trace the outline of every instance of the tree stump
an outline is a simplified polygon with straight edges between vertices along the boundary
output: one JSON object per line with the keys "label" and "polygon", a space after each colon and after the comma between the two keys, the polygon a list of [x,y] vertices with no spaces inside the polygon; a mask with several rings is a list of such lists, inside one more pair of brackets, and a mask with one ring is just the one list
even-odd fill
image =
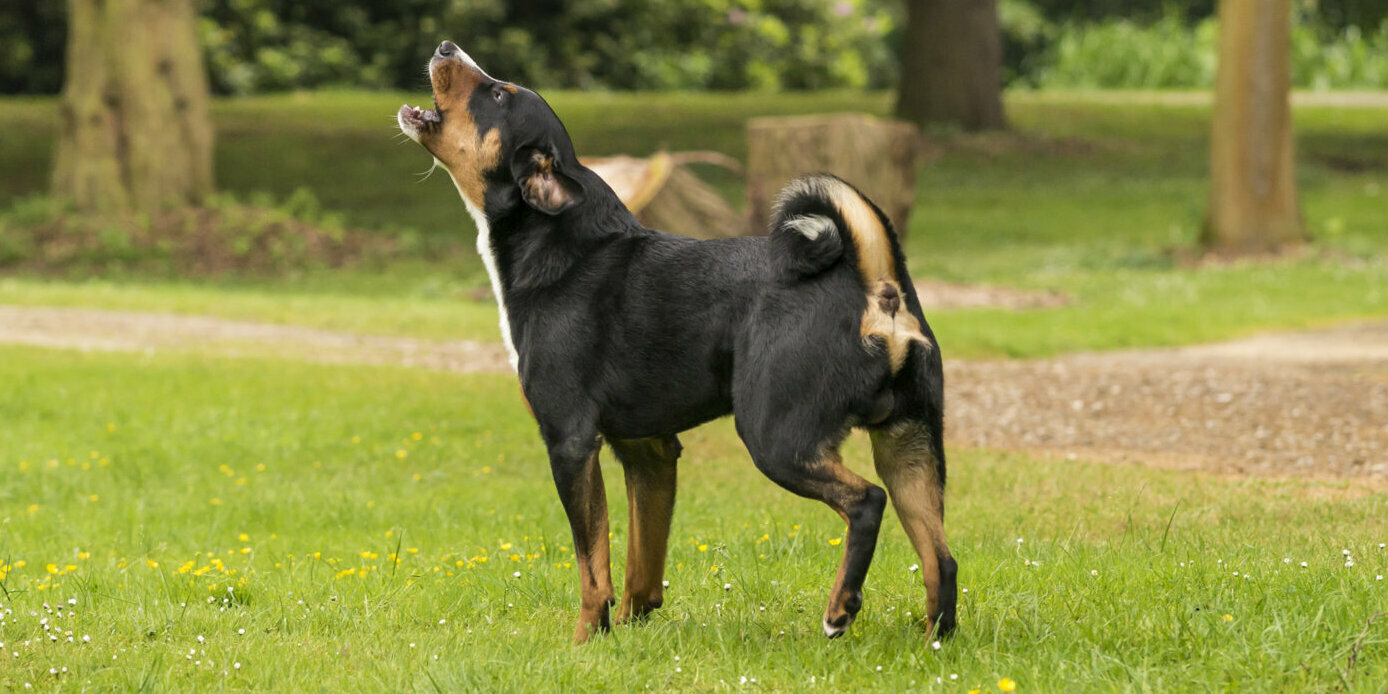
{"label": "tree stump", "polygon": [[689,163],[710,163],[734,169],[740,168],[736,161],[727,156],[711,152],[668,153],[661,151],[648,158],[621,156],[582,159],[582,163],[602,177],[643,225],[651,228],[700,239],[719,238],[743,235],[747,221],[711,186],[704,182],[687,168]]}
{"label": "tree stump", "polygon": [[886,213],[901,238],[906,235],[908,218],[914,199],[916,168],[924,152],[924,141],[916,127],[910,123],[878,119],[869,115],[852,113],[751,119],[748,124],[747,189],[751,234],[767,234],[772,202],[782,187],[796,176],[815,173],[831,173],[858,187]]}

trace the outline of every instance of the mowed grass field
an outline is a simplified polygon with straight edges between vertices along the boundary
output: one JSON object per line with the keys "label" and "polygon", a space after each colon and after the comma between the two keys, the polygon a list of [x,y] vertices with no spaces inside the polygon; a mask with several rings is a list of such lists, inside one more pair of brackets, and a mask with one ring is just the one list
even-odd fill
{"label": "mowed grass field", "polygon": [[[818,624],[841,551],[842,522],[824,506],[787,494],[756,473],[726,420],[686,434],[665,604],[649,621],[575,648],[569,642],[579,594],[570,541],[539,438],[510,377],[175,354],[95,354],[0,346],[0,690],[289,691],[804,690],[1071,691],[1386,691],[1388,608],[1388,495],[1368,482],[1247,480],[982,450],[952,450],[947,526],[961,569],[961,631],[936,649],[915,623],[925,602],[909,545],[890,511],[867,586],[865,610],[847,637],[826,642]],[[916,277],[1065,292],[1071,305],[1036,311],[962,310],[929,314],[946,357],[1019,356],[1188,342],[1388,314],[1388,108],[1297,108],[1302,204],[1317,242],[1304,254],[1278,260],[1190,268],[1175,251],[1193,243],[1204,207],[1206,107],[1177,99],[1009,94],[1013,133],[979,136],[935,133],[936,156],[922,169],[907,248]],[[441,174],[417,183],[428,157],[392,136],[391,113],[424,94],[305,93],[218,103],[220,184],[240,194],[307,187],[351,224],[389,234],[473,237],[457,195]],[[497,339],[493,306],[466,297],[486,280],[477,259],[464,255],[444,263],[416,260],[377,269],[167,283],[120,275],[88,279],[0,278],[0,303],[171,311],[439,339]],[[887,95],[559,95],[551,97],[584,154],[711,148],[742,156],[742,121],[753,115],[889,108]],[[27,137],[0,137],[0,206],[45,188],[55,106],[51,100],[0,100],[0,124]],[[620,469],[606,456],[615,577],[620,590],[627,527]],[[872,478],[865,442],[850,440],[848,464]],[[732,194],[735,179],[713,178]]]}
{"label": "mowed grass field", "polygon": [[[1387,496],[1349,483],[1251,481],[970,450],[952,450],[948,527],[961,570],[961,629],[937,648],[915,624],[925,603],[912,552],[893,516],[887,519],[860,618],[844,639],[824,640],[818,621],[841,553],[842,523],[826,507],[785,493],[754,471],[726,421],[686,434],[665,604],[645,625],[623,626],[581,648],[569,643],[578,589],[567,530],[538,440],[508,376],[452,376],[407,369],[326,367],[289,362],[77,353],[0,347],[4,440],[0,444],[0,603],[0,689],[198,691],[932,690],[1105,691],[1381,691],[1388,679],[1384,623],[1371,617],[1388,609]],[[615,569],[620,583],[626,526],[620,467],[606,463]],[[864,442],[855,437],[847,450],[850,466],[871,475]]]}

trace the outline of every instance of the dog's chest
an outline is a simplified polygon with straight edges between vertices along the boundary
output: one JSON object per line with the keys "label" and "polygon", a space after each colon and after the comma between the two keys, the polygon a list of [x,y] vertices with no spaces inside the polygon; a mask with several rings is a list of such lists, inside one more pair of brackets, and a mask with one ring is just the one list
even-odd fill
{"label": "dog's chest", "polygon": [[500,331],[508,353],[508,359],[513,369],[518,371],[519,357],[512,338],[510,322],[495,249],[493,245],[488,222],[484,212],[463,195],[463,200],[477,227],[477,249],[487,271],[493,292],[498,305]]}

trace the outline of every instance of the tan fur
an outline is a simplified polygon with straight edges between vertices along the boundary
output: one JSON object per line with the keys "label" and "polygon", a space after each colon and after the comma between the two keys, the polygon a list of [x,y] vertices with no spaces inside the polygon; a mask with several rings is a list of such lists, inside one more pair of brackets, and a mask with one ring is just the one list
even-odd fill
{"label": "tan fur", "polygon": [[536,151],[531,157],[536,167],[535,171],[522,181],[524,197],[531,204],[542,210],[558,210],[571,202],[571,195],[560,183],[553,169],[554,159],[549,156]]}
{"label": "tan fur", "polygon": [[886,230],[877,216],[861,196],[847,186],[836,182],[828,193],[847,225],[858,253],[858,264],[862,277],[871,284],[877,281],[897,282],[894,263]]}
{"label": "tan fur", "polygon": [[584,479],[578,492],[581,520],[575,527],[575,557],[581,581],[580,613],[573,637],[576,643],[585,642],[593,633],[610,628],[609,609],[615,599],[611,580],[606,494],[596,450],[585,464]]}
{"label": "tan fur", "polygon": [[644,617],[653,607],[663,603],[663,576],[676,489],[676,462],[679,452],[678,443],[673,438],[632,441],[613,441],[612,445],[622,463],[625,477],[629,516],[625,587],[616,617],[619,622]]}
{"label": "tan fur", "polygon": [[[806,477],[822,481],[812,487],[812,497],[826,503],[848,523],[850,506],[873,485],[844,465],[840,453],[835,449],[827,450],[819,461],[812,464],[815,470]],[[851,618],[846,604],[853,595],[844,585],[853,540],[850,535],[849,541],[844,543],[844,552],[833,586],[830,592],[824,615],[825,624],[831,623],[847,615]]]}
{"label": "tan fur", "polygon": [[[931,452],[928,430],[917,424],[909,424],[882,431],[872,431],[871,436],[875,467],[887,490],[890,499],[920,561],[923,582],[927,592],[927,617],[938,614],[941,588],[939,558],[950,556],[943,529],[943,487],[937,474],[938,464]],[[927,628],[932,631],[936,625],[928,622]]]}
{"label": "tan fur", "polygon": [[458,61],[440,63],[431,75],[434,96],[444,121],[440,131],[421,133],[421,142],[450,173],[460,193],[470,203],[479,209],[483,206],[485,190],[484,174],[501,164],[501,133],[495,128],[481,134],[467,109],[473,90],[485,79],[485,74],[474,66]]}
{"label": "tan fur", "polygon": [[889,286],[899,296],[904,296],[897,274],[888,231],[872,208],[858,193],[848,186],[835,181],[828,193],[848,227],[848,231],[857,251],[859,271],[866,285],[868,302],[861,321],[860,334],[866,343],[879,339],[885,344],[892,372],[899,371],[903,365],[911,342],[919,342],[930,349],[931,343],[922,333],[920,324],[903,305],[893,314],[883,309],[878,299]]}

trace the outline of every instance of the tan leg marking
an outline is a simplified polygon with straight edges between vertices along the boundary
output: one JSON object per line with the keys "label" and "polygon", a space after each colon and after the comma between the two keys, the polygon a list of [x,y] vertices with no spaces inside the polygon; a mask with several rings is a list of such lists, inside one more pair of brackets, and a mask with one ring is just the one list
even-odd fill
{"label": "tan leg marking", "polygon": [[624,465],[629,517],[625,586],[616,617],[619,622],[640,618],[663,603],[663,579],[671,521],[676,493],[676,462],[679,452],[679,443],[674,438],[619,442],[612,443]]}
{"label": "tan leg marking", "polygon": [[596,450],[586,462],[578,491],[577,518],[570,518],[574,532],[576,561],[581,581],[581,598],[580,613],[573,640],[579,644],[587,641],[594,632],[610,628],[609,608],[615,598],[611,580],[609,531],[606,495]]}
{"label": "tan leg marking", "polygon": [[861,607],[863,583],[875,548],[881,511],[880,505],[867,516],[858,518],[858,522],[871,525],[855,527],[852,512],[862,509],[874,489],[880,496],[881,490],[843,465],[838,451],[830,451],[817,463],[810,467],[807,488],[808,495],[824,502],[840,515],[849,526],[842,559],[826,606],[823,622],[825,634],[832,637],[845,633]]}
{"label": "tan leg marking", "polygon": [[923,580],[927,593],[927,628],[933,632],[941,608],[942,588],[940,559],[950,556],[945,537],[943,523],[943,487],[938,477],[937,466],[929,445],[929,434],[919,424],[896,427],[887,431],[873,431],[871,437],[876,470],[887,488],[890,498],[909,539],[919,557]]}

